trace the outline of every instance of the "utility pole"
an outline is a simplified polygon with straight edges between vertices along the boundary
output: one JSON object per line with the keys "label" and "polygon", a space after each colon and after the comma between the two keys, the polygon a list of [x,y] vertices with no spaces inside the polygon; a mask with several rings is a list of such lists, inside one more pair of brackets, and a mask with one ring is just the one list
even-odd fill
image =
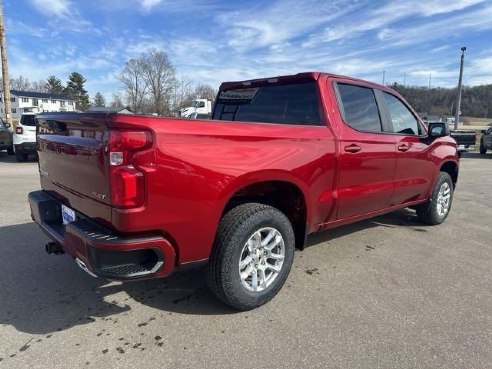
{"label": "utility pole", "polygon": [[385,81],[385,70],[383,70],[382,79],[382,84],[384,87]]}
{"label": "utility pole", "polygon": [[14,130],[11,113],[11,106],[10,85],[10,81],[8,69],[5,30],[3,12],[3,2],[4,1],[0,0],[0,47],[2,67],[3,91],[4,110],[5,112],[6,120],[10,125],[12,130]]}
{"label": "utility pole", "polygon": [[431,88],[431,74],[429,74],[429,78],[428,87],[429,91]]}
{"label": "utility pole", "polygon": [[458,125],[460,113],[461,96],[462,92],[462,80],[464,61],[464,52],[466,51],[466,47],[462,47],[461,50],[462,51],[461,56],[461,60],[459,77],[457,95],[456,103],[455,120],[454,129],[456,130],[458,129]]}
{"label": "utility pole", "polygon": [[406,80],[407,74],[405,71],[404,76],[404,81],[403,86],[406,87]]}

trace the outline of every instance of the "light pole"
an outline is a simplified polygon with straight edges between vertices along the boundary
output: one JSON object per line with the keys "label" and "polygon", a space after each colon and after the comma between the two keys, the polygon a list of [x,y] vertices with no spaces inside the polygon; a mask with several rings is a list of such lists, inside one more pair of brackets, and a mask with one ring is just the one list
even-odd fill
{"label": "light pole", "polygon": [[462,90],[462,80],[464,61],[464,54],[466,50],[466,47],[462,47],[461,50],[462,51],[461,56],[460,72],[459,75],[458,88],[456,102],[455,120],[454,129],[456,130],[458,129],[458,125],[460,113],[461,96]]}

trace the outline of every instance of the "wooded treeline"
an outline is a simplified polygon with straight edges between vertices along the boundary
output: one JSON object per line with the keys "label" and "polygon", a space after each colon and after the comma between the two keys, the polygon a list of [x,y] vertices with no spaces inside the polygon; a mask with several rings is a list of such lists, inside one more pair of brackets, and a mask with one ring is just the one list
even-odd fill
{"label": "wooded treeline", "polygon": [[[455,115],[455,105],[457,89],[437,88],[431,88],[430,90],[426,87],[404,86],[397,83],[388,86],[400,93],[412,106],[417,112],[432,115]],[[461,115],[465,116],[481,118],[492,118],[492,84],[471,87],[463,86],[461,105]]]}

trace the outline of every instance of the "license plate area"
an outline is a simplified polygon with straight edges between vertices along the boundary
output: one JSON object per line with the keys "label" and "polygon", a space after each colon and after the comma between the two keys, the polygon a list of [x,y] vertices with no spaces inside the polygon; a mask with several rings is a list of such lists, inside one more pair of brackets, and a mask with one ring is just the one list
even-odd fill
{"label": "license plate area", "polygon": [[63,224],[66,225],[76,220],[76,216],[75,211],[68,207],[62,204],[61,206],[61,210],[62,220]]}

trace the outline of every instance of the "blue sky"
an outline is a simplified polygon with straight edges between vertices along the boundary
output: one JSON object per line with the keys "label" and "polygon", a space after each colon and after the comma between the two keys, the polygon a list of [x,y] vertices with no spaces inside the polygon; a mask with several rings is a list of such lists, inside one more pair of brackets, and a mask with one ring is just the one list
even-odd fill
{"label": "blue sky", "polygon": [[11,77],[23,76],[36,81],[54,74],[64,81],[73,70],[86,76],[88,92],[92,95],[99,91],[109,97],[120,88],[115,76],[127,60],[153,47],[165,51],[176,66],[178,73],[196,82],[209,83],[215,87],[222,81],[264,77],[316,70],[349,75],[381,83],[384,69],[386,82],[399,82],[414,85],[427,85],[430,74],[432,86],[451,87],[456,85],[459,65],[460,46],[467,45],[464,81],[467,85],[492,84],[492,0],[412,0],[398,1],[342,0],[320,1],[309,0],[249,1],[149,0],[4,0],[4,9]]}

